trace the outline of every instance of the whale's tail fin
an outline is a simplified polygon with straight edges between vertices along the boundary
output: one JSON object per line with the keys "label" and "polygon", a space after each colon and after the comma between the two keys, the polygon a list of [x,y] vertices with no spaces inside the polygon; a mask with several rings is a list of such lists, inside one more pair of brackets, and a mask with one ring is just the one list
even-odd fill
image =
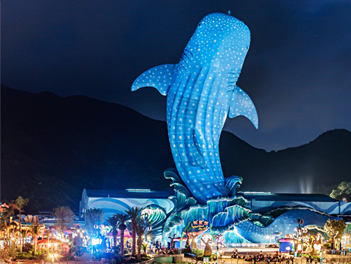
{"label": "whale's tail fin", "polygon": [[160,93],[162,95],[166,96],[173,79],[174,71],[175,68],[177,64],[163,64],[165,65],[160,65],[152,68],[148,70],[143,73],[133,82],[131,90],[135,91],[142,87],[153,87],[157,89]]}
{"label": "whale's tail fin", "polygon": [[233,95],[230,103],[229,116],[229,117],[233,118],[240,115],[244,116],[249,119],[256,128],[257,130],[258,126],[258,117],[256,109],[251,99],[243,90],[238,87],[236,87],[233,92]]}

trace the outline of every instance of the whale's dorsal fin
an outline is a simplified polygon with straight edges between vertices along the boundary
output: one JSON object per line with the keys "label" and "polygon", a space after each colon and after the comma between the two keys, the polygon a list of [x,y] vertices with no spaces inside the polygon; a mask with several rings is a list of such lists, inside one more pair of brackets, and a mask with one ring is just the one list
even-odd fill
{"label": "whale's dorsal fin", "polygon": [[257,130],[258,126],[258,117],[256,109],[252,101],[248,95],[240,88],[236,86],[233,92],[232,98],[230,103],[229,116],[229,117],[233,118],[240,115],[244,116],[249,119],[256,128]]}
{"label": "whale's dorsal fin", "polygon": [[153,87],[157,89],[160,93],[162,95],[166,96],[168,92],[170,85],[171,85],[174,73],[174,70],[177,64],[164,64],[152,68],[148,70],[143,73],[133,82],[132,87],[132,91],[134,91],[142,87]]}

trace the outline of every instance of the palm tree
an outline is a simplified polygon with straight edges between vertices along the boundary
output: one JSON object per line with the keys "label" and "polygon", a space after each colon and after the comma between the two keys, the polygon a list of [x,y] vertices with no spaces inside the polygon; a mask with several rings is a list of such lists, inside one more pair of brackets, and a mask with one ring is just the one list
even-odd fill
{"label": "palm tree", "polygon": [[20,232],[21,240],[22,240],[21,244],[22,242],[22,248],[24,244],[24,240],[27,236],[29,232],[29,228],[28,226],[24,226],[24,228],[23,226]]}
{"label": "palm tree", "polygon": [[132,235],[132,255],[135,255],[136,253],[136,231],[135,229],[137,225],[142,209],[143,208],[133,207],[127,210],[126,209],[127,216],[128,214],[131,221]]}
{"label": "palm tree", "polygon": [[115,215],[119,222],[119,226],[118,227],[120,231],[121,235],[120,236],[121,241],[120,244],[120,254],[123,259],[124,253],[124,231],[126,228],[125,222],[129,219],[129,216],[126,214],[117,214]]}
{"label": "palm tree", "polygon": [[[13,209],[11,210],[16,211],[16,209],[19,213],[19,232],[21,233],[22,230],[21,221],[22,212],[24,212],[23,207],[27,205],[29,201],[29,198],[25,198],[24,200],[21,196],[18,196],[16,200],[12,200],[10,204],[8,205]],[[20,252],[22,252],[23,246],[22,239],[20,242]]]}
{"label": "palm tree", "polygon": [[[12,209],[14,211],[18,211],[18,216],[19,216],[18,220],[19,226],[19,233],[22,233],[22,227],[21,223],[22,219],[22,213],[24,212],[23,207],[27,205],[29,201],[29,198],[27,198],[23,199],[22,196],[18,196],[16,200],[12,200],[10,204],[9,205]],[[22,252],[23,246],[22,239],[20,239],[20,252]]]}
{"label": "palm tree", "polygon": [[33,255],[35,254],[37,247],[37,239],[42,232],[43,232],[44,226],[45,225],[40,224],[38,216],[27,215],[25,218],[25,221],[31,224],[29,227],[29,233],[33,234],[32,235],[34,247]]}
{"label": "palm tree", "polygon": [[53,234],[53,230],[52,229],[56,227],[52,226],[47,228],[44,230],[44,235],[46,236],[47,240],[47,249],[49,249],[50,241],[50,235]]}
{"label": "palm tree", "polygon": [[8,207],[7,209],[6,207],[0,215],[0,230],[4,232],[4,235],[7,240],[8,241],[9,241],[10,229],[12,221],[13,208],[12,207]]}
{"label": "palm tree", "polygon": [[142,224],[138,223],[135,230],[136,230],[136,232],[138,236],[138,242],[137,240],[138,249],[137,260],[140,261],[141,261],[141,249],[142,245],[143,237],[145,233],[145,231],[147,228],[147,226]]}
{"label": "palm tree", "polygon": [[29,198],[25,198],[24,200],[21,196],[18,196],[16,200],[12,200],[10,204],[8,205],[15,211],[16,209],[19,213],[19,224],[21,224],[21,220],[22,212],[24,212],[23,207],[27,205],[29,201]]}
{"label": "palm tree", "polygon": [[20,236],[20,226],[18,222],[12,221],[11,222],[8,228],[10,234],[11,232],[11,239],[13,244],[16,245],[18,237]]}
{"label": "palm tree", "polygon": [[42,224],[38,223],[32,223],[32,226],[31,224],[29,232],[32,234],[34,246],[34,250],[33,255],[36,252],[37,248],[37,240],[40,235],[43,231],[44,227]]}
{"label": "palm tree", "polygon": [[111,229],[113,237],[114,243],[114,247],[118,246],[117,245],[117,236],[118,232],[117,227],[118,221],[119,221],[116,215],[115,215],[111,217],[110,216],[107,220],[106,218],[106,222],[110,225],[108,226],[111,226]]}

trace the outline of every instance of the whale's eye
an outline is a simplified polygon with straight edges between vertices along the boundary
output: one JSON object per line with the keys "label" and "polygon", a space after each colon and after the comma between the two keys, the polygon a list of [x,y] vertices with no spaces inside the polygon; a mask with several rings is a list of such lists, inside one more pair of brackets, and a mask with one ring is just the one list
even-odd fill
{"label": "whale's eye", "polygon": [[201,23],[199,23],[198,26],[201,26]]}

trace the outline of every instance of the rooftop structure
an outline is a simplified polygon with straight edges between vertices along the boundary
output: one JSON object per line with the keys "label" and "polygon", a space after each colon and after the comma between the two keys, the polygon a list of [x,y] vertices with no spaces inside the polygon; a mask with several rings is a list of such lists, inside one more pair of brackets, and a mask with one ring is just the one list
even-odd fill
{"label": "rooftop structure", "polygon": [[137,189],[115,190],[90,190],[84,189],[82,194],[82,198],[80,202],[79,211],[79,218],[84,219],[86,210],[90,209],[95,208],[103,209],[104,213],[104,219],[105,219],[117,213],[121,213],[125,214],[125,211],[132,207],[144,207],[148,205],[155,204],[160,206],[165,209],[167,213],[171,211],[174,205],[167,197],[174,195],[174,192],[171,190],[160,191],[156,191],[148,189]]}

